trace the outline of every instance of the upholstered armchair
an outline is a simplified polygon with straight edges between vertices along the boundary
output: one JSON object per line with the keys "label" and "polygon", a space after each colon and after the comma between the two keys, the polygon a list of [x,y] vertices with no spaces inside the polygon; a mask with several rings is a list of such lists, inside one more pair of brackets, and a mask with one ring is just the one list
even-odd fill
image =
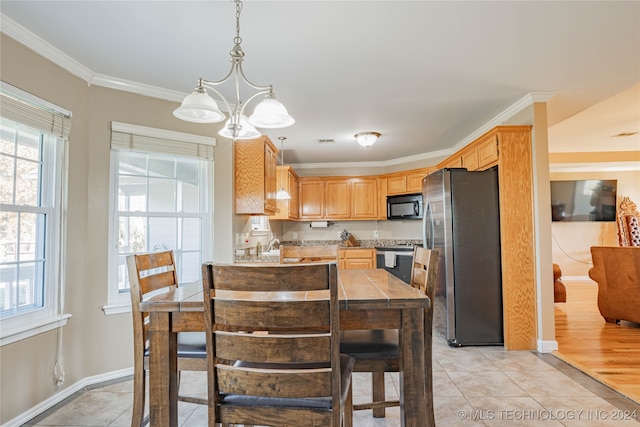
{"label": "upholstered armchair", "polygon": [[562,274],[561,269],[559,265],[554,263],[553,266],[554,288],[554,303],[566,303],[566,288],[562,281]]}
{"label": "upholstered armchair", "polygon": [[591,279],[598,283],[598,307],[601,314],[608,323],[617,323],[622,319],[640,324],[640,247],[594,246],[590,248],[593,262],[593,266],[588,273]]}
{"label": "upholstered armchair", "polygon": [[631,246],[640,247],[640,212],[638,212],[636,205],[629,197],[625,196],[621,198],[618,208],[617,219],[617,224],[619,243],[620,246]]}

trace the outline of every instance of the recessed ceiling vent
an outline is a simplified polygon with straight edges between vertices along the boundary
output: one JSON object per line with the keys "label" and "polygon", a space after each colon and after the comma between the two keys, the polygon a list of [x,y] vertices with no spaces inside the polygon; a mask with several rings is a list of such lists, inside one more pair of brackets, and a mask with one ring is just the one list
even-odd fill
{"label": "recessed ceiling vent", "polygon": [[615,137],[626,137],[635,135],[639,133],[639,132],[635,131],[637,132],[622,132],[618,134],[612,136]]}
{"label": "recessed ceiling vent", "polygon": [[335,143],[335,140],[333,139],[318,139],[318,143],[321,144],[331,144]]}

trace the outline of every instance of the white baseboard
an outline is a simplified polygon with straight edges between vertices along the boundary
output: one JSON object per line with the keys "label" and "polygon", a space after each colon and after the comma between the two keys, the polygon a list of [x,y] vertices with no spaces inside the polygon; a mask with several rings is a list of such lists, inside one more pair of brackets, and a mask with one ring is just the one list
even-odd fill
{"label": "white baseboard", "polygon": [[94,376],[87,377],[64,389],[6,423],[1,427],[19,427],[35,417],[43,413],[85,387],[133,375],[133,367],[106,373]]}
{"label": "white baseboard", "polygon": [[537,343],[537,352],[542,353],[550,353],[554,351],[558,350],[558,342],[555,340],[538,340]]}

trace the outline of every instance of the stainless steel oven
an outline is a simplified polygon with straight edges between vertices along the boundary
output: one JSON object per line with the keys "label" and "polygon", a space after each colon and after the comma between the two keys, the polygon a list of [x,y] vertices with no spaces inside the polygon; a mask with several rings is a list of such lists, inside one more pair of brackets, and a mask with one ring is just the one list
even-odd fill
{"label": "stainless steel oven", "polygon": [[376,247],[376,258],[377,268],[383,268],[395,276],[408,283],[410,282],[413,259],[413,246],[387,246],[383,247]]}

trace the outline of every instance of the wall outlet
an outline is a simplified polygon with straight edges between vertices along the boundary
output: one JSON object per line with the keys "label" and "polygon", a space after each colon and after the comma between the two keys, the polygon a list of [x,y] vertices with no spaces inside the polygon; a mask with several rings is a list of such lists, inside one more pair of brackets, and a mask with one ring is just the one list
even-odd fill
{"label": "wall outlet", "polygon": [[378,238],[379,237],[379,233],[378,230],[374,230],[373,232],[373,236],[374,238]]}
{"label": "wall outlet", "polygon": [[298,237],[298,236],[297,232],[294,232],[293,231],[292,236],[295,241]]}

